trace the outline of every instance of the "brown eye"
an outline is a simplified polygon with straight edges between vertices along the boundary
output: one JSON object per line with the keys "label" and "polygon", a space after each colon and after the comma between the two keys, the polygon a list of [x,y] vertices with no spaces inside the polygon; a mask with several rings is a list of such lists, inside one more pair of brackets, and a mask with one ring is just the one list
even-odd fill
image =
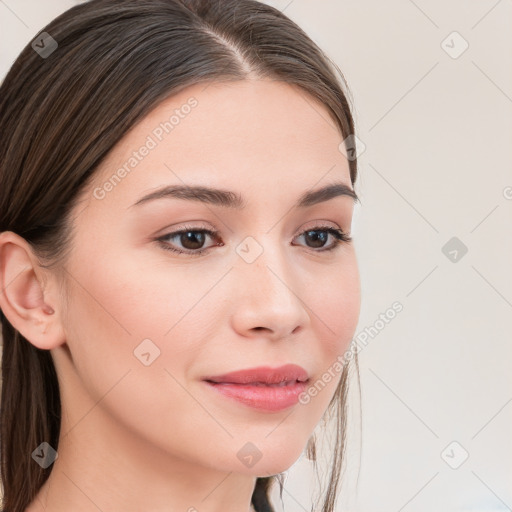
{"label": "brown eye", "polygon": [[[218,234],[217,232],[205,229],[191,228],[185,228],[183,229],[169,233],[157,239],[163,248],[170,251],[182,254],[188,254],[193,256],[201,254],[207,251],[210,247],[203,248],[207,236],[214,238],[218,238]],[[174,240],[176,239],[183,249],[171,245],[170,240]],[[212,246],[223,244],[217,243]]]}
{"label": "brown eye", "polygon": [[188,250],[194,250],[201,249],[205,241],[205,237],[204,233],[197,231],[188,231],[180,234],[179,239],[180,243]]}
{"label": "brown eye", "polygon": [[[344,233],[341,229],[337,229],[327,226],[319,226],[308,230],[307,230],[298,236],[303,236],[312,244],[307,247],[314,248],[320,248],[321,250],[316,252],[332,250],[336,248],[342,243],[352,241],[352,238]],[[327,248],[323,248],[327,241],[331,234],[335,239],[332,245],[328,246]]]}

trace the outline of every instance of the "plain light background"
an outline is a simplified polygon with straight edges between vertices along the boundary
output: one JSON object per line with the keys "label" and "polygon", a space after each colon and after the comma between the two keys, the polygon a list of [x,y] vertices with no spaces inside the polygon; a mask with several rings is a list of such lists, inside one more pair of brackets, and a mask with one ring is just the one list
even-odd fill
{"label": "plain light background", "polygon": [[[362,310],[355,337],[367,335],[367,344],[360,352],[361,402],[356,380],[352,379],[348,459],[339,499],[338,511],[504,511],[512,508],[512,379],[510,369],[512,358],[512,33],[512,4],[510,0],[455,1],[427,0],[349,1],[278,0],[270,2],[299,24],[339,66],[349,84],[359,141],[359,178],[354,187],[362,200],[355,217],[353,230],[362,281]],[[21,49],[40,32],[45,24],[78,1],[0,0],[0,77],[4,76]],[[310,462],[303,456],[287,473],[283,498],[286,511],[308,511],[316,485]],[[379,319],[397,300],[404,309],[386,324]]]}

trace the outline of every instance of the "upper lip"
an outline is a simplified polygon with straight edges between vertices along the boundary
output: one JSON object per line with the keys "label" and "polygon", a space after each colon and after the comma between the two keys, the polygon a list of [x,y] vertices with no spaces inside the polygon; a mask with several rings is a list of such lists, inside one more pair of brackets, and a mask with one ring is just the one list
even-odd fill
{"label": "upper lip", "polygon": [[299,381],[304,382],[308,380],[308,374],[305,369],[298,365],[294,364],[288,364],[275,368],[264,366],[255,368],[239,370],[221,375],[213,376],[207,376],[204,380],[217,383],[225,383],[246,384],[253,383],[276,384],[283,382],[289,382]]}

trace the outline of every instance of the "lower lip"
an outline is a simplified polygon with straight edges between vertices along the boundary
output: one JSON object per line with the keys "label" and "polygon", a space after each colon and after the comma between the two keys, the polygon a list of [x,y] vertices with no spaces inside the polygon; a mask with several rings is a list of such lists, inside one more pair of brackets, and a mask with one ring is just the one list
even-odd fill
{"label": "lower lip", "polygon": [[283,410],[292,406],[298,402],[300,394],[306,389],[307,382],[297,382],[283,386],[273,386],[269,385],[259,386],[248,384],[216,383],[205,381],[209,386],[225,396],[257,409],[274,412]]}

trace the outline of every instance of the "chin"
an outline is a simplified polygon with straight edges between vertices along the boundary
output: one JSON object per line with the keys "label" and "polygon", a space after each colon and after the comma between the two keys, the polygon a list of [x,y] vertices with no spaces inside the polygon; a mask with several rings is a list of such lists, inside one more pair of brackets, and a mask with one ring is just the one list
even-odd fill
{"label": "chin", "polygon": [[239,473],[249,474],[256,477],[266,477],[282,473],[290,469],[300,456],[300,452],[291,454],[284,454],[277,449],[276,452],[266,455],[263,453],[260,459],[251,467],[243,467],[238,469]]}

